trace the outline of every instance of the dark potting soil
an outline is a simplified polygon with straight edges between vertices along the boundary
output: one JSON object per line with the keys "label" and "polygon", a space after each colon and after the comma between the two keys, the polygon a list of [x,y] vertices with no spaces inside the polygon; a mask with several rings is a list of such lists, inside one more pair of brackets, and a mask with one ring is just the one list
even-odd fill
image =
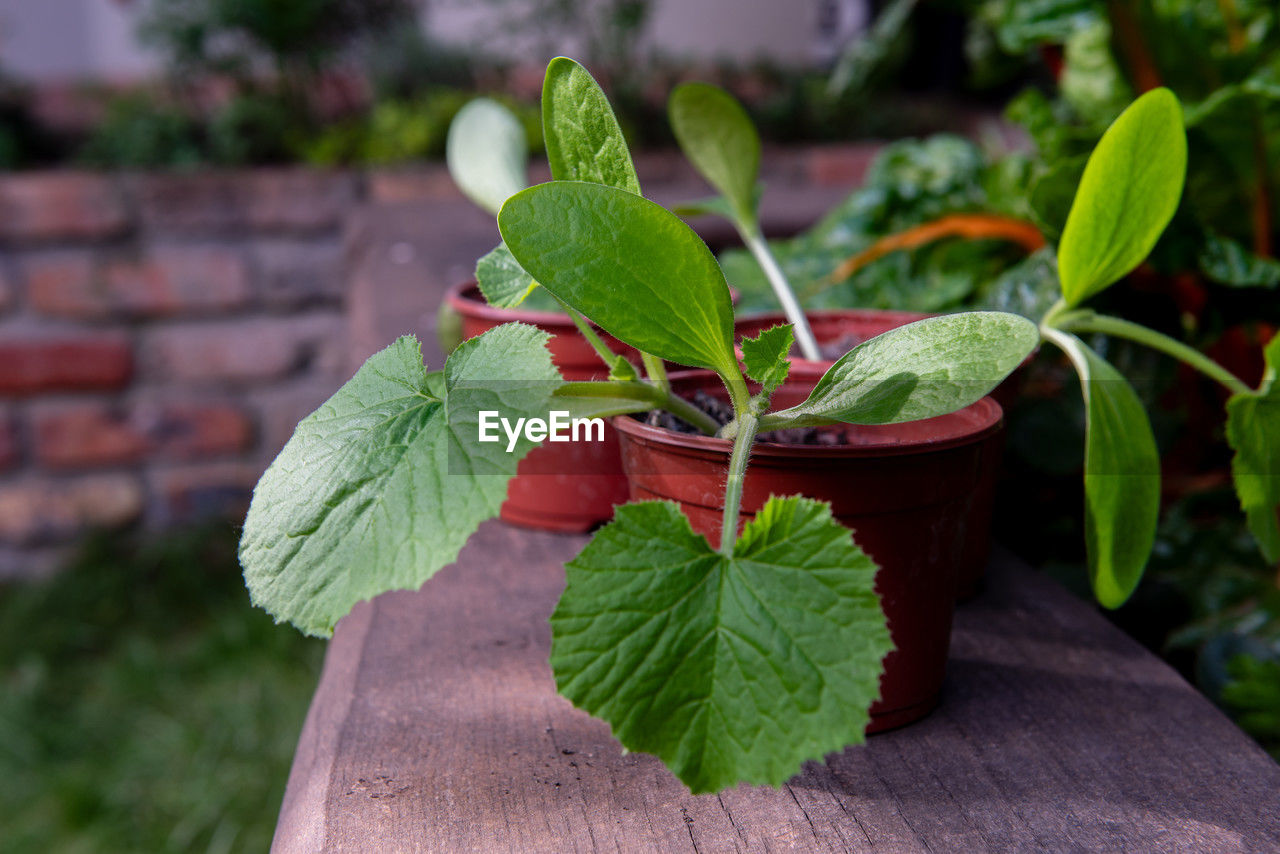
{"label": "dark potting soil", "polygon": [[[836,446],[848,444],[848,430],[840,425],[796,428],[759,433],[756,441],[793,445]],[[731,405],[699,389],[688,401],[697,408],[712,417],[722,427],[733,419],[734,415]],[[681,419],[666,411],[654,410],[641,417],[648,425],[687,434],[701,434],[698,430]]]}

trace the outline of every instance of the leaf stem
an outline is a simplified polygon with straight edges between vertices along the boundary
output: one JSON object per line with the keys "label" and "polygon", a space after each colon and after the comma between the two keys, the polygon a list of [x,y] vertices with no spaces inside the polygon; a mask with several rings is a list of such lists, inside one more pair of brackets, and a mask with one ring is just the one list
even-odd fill
{"label": "leaf stem", "polygon": [[1194,348],[1142,325],[1118,318],[1084,311],[1064,314],[1056,318],[1056,322],[1050,324],[1052,309],[1042,325],[1042,333],[1046,332],[1045,325],[1064,331],[1072,332],[1099,333],[1127,339],[1156,350],[1181,361],[1219,383],[1233,393],[1252,394],[1252,389],[1240,379]]}
{"label": "leaf stem", "polygon": [[663,361],[658,357],[642,352],[641,357],[646,374],[651,381],[666,393],[670,394],[670,384]]}
{"label": "leaf stem", "polygon": [[737,531],[740,512],[744,480],[752,446],[758,427],[757,416],[748,409],[739,412],[738,423],[739,427],[730,458],[728,475],[726,485],[720,552],[726,556],[732,556],[737,539]]}
{"label": "leaf stem", "polygon": [[571,319],[581,334],[592,347],[608,368],[612,370],[618,355],[611,350],[594,330],[591,325],[580,312],[570,306],[553,293],[552,295]]}
{"label": "leaf stem", "polygon": [[742,240],[761,267],[794,330],[796,342],[803,357],[810,360],[817,360],[821,358],[817,343],[804,314],[789,283],[768,246],[756,222],[744,222],[735,218],[733,222]]}
{"label": "leaf stem", "polygon": [[557,396],[588,398],[620,398],[640,401],[665,410],[680,418],[707,435],[715,435],[720,425],[709,415],[673,393],[647,381],[633,380],[629,381],[581,381],[564,383],[557,391]]}

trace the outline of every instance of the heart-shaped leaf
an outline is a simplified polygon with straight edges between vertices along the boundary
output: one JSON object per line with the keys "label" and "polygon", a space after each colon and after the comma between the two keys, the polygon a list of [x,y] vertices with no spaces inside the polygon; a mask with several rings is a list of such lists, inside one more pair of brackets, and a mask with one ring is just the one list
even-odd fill
{"label": "heart-shaped leaf", "polygon": [[1160,463],[1150,422],[1135,391],[1119,372],[1076,337],[1056,330],[1050,338],[1068,354],[1080,378],[1086,408],[1085,487],[1085,532],[1091,582],[1097,600],[1107,608],[1117,608],[1127,600],[1140,581],[1155,538],[1160,500]]}
{"label": "heart-shaped leaf", "polygon": [[724,90],[710,84],[693,82],[680,85],[671,94],[668,105],[669,120],[680,147],[693,165],[729,202],[738,221],[747,224],[755,222],[757,197],[755,191],[761,153],[760,139],[753,124],[742,105]]}
{"label": "heart-shaped leaf", "polygon": [[513,257],[505,244],[500,243],[496,248],[480,258],[477,263],[475,274],[479,289],[488,304],[499,308],[514,308],[519,306],[538,285]]}
{"label": "heart-shaped leaf", "polygon": [[732,344],[733,315],[729,290],[713,255],[699,237],[674,214],[634,193],[595,183],[556,181],[532,187],[509,198],[497,218],[504,241],[521,266],[550,292],[620,340],[641,351],[683,365],[708,368],[728,377],[738,372]]}
{"label": "heart-shaped leaf", "polygon": [[524,130],[519,121],[506,107],[490,99],[477,97],[458,112],[450,126],[446,143],[446,159],[450,175],[461,191],[479,206],[495,215],[507,197],[528,186],[527,171],[528,145]]}
{"label": "heart-shaped leaf", "polygon": [[552,176],[555,180],[592,182],[617,187],[639,195],[640,187],[627,144],[606,96],[589,72],[577,62],[566,57],[556,57],[547,65],[542,94],[543,133]]}
{"label": "heart-shaped leaf", "polygon": [[1160,87],[1143,95],[1127,108],[1105,132],[1086,165],[1058,247],[1059,272],[1066,304],[1071,307],[1106,288],[1136,267],[1149,254],[1177,208],[1182,193],[1187,161],[1187,145],[1181,107],[1174,93]]}
{"label": "heart-shaped leaf", "polygon": [[551,662],[559,691],[577,706],[606,721],[625,748],[656,754],[694,792],[714,792],[741,782],[778,785],[798,771],[800,763],[863,741],[869,706],[878,696],[882,657],[893,648],[874,588],[876,566],[853,542],[850,532],[832,519],[828,505],[800,497],[774,498],[746,525],[731,558],[712,549],[672,502],[646,502],[618,507],[614,521],[600,530],[579,556],[567,565],[567,585],[551,620],[553,633]]}
{"label": "heart-shaped leaf", "polygon": [[1264,350],[1267,369],[1262,385],[1256,393],[1234,395],[1227,403],[1227,439],[1234,450],[1233,469],[1235,488],[1252,533],[1266,559],[1273,564],[1280,562],[1280,380],[1280,334],[1276,334]]}
{"label": "heart-shaped leaf", "polygon": [[859,345],[839,359],[819,381],[806,401],[777,415],[795,426],[839,421],[856,424],[884,424],[911,421],[943,415],[972,404],[990,392],[1031,353],[1040,339],[1036,326],[1021,316],[1000,312],[969,312],[924,319],[889,331]]}
{"label": "heart-shaped leaf", "polygon": [[528,325],[506,324],[460,344],[447,360],[444,371],[427,374],[418,342],[408,335],[370,358],[336,394],[303,421],[256,486],[240,544],[240,558],[253,602],[310,634],[328,636],[336,622],[358,602],[392,589],[414,589],[451,561],[481,522],[497,514],[518,463],[533,445],[522,438],[510,454],[505,442],[478,443],[478,412],[493,409],[508,418],[546,416],[551,395],[561,383],[546,346],[549,335]]}
{"label": "heart-shaped leaf", "polygon": [[743,355],[743,362],[747,376],[761,385],[765,394],[769,395],[784,383],[790,370],[789,354],[794,341],[793,328],[788,324],[783,324],[764,330],[754,338],[743,338],[740,345]]}

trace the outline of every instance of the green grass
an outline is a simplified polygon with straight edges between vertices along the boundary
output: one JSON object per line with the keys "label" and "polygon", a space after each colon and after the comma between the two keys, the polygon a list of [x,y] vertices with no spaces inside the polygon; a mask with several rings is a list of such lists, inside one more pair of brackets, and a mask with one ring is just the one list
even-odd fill
{"label": "green grass", "polygon": [[324,644],[304,638],[249,605],[235,559],[235,533],[226,524],[144,543],[128,538],[99,539],[88,545],[72,566],[49,582],[0,587],[0,845],[5,852],[194,851],[265,851],[269,845],[296,741],[319,670]]}

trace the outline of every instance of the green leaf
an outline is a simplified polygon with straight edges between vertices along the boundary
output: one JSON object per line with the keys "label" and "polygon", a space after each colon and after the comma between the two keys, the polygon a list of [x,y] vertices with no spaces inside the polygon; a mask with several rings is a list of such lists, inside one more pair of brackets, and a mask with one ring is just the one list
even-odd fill
{"label": "green leaf", "polygon": [[1057,332],[1052,339],[1067,353],[1080,377],[1086,412],[1085,473],[1085,534],[1091,582],[1096,598],[1105,607],[1116,608],[1124,603],[1139,583],[1155,539],[1160,497],[1160,460],[1149,420],[1135,391],[1119,372],[1075,336]]}
{"label": "green leaf", "polygon": [[1267,371],[1262,384],[1256,393],[1232,395],[1227,404],[1227,439],[1234,450],[1233,469],[1235,488],[1252,533],[1266,559],[1273,564],[1280,561],[1280,383],[1276,380],[1280,371],[1280,335],[1275,335],[1264,350]]}
{"label": "green leaf", "polygon": [[497,515],[517,463],[533,445],[522,439],[511,454],[506,452],[506,442],[478,443],[478,411],[497,410],[506,418],[546,416],[550,397],[560,380],[546,347],[549,335],[530,326],[509,323],[458,345],[441,373],[427,374],[418,342],[408,335],[370,358],[336,394],[303,421],[256,486],[240,544],[240,558],[253,602],[310,634],[325,635],[358,602],[392,589],[414,589],[450,562],[482,521]]}
{"label": "green leaf", "polygon": [[765,394],[769,395],[784,383],[788,375],[790,367],[789,353],[794,342],[793,328],[788,324],[783,324],[764,330],[755,338],[743,338],[740,345],[743,355],[743,361],[748,377],[762,385]]}
{"label": "green leaf", "polygon": [[750,224],[756,221],[755,193],[761,153],[760,139],[748,115],[739,102],[722,89],[707,83],[686,83],[675,88],[668,102],[669,119],[680,147],[693,165],[729,202],[739,223]]}
{"label": "green leaf", "polygon": [[619,188],[637,194],[641,192],[639,183],[626,141],[606,96],[589,72],[577,62],[566,57],[556,57],[548,65],[543,84],[542,101],[544,139],[552,176],[555,180],[592,182]]}
{"label": "green leaf", "polygon": [[1255,254],[1237,241],[1209,231],[1197,259],[1201,272],[1216,282],[1233,287],[1257,287],[1274,288],[1280,284],[1280,261]]}
{"label": "green leaf", "polygon": [[800,763],[863,741],[870,703],[877,699],[882,657],[893,648],[874,588],[876,566],[853,542],[850,532],[832,519],[828,505],[800,497],[772,498],[744,530],[731,558],[713,550],[672,502],[646,502],[618,507],[615,517],[567,567],[567,586],[551,619],[553,634],[551,663],[560,692],[577,706],[607,722],[625,749],[655,754],[695,793],[718,791],[739,782],[778,785],[798,771]]}
{"label": "green leaf", "polygon": [[805,402],[778,414],[798,426],[839,421],[857,424],[880,424],[904,422],[944,415],[971,404],[990,392],[1031,353],[1040,340],[1036,325],[1024,318],[1003,312],[968,312],[925,319],[889,331],[855,347],[835,363],[819,381]]}
{"label": "green leaf", "polygon": [[538,284],[517,262],[504,243],[500,243],[496,248],[478,260],[475,273],[478,286],[487,303],[493,306],[503,308],[514,308],[521,305]]}
{"label": "green leaf", "polygon": [[738,371],[733,349],[733,314],[730,293],[715,259],[700,238],[674,214],[634,193],[594,183],[556,181],[532,187],[509,198],[498,216],[500,232],[515,258],[544,288],[622,341],[643,352],[684,365],[708,368],[729,376]]}
{"label": "green leaf", "polygon": [[1068,217],[1057,253],[1065,303],[1071,307],[1106,288],[1136,267],[1148,255],[1179,205],[1186,169],[1186,138],[1179,101],[1169,90],[1161,88],[1146,93],[1121,114],[1102,137],[1088,161]]}
{"label": "green leaf", "polygon": [[514,114],[495,100],[478,98],[471,101],[458,112],[449,128],[446,146],[446,159],[450,175],[461,191],[479,206],[495,215],[507,197],[528,186],[527,174],[528,144],[524,129]]}

